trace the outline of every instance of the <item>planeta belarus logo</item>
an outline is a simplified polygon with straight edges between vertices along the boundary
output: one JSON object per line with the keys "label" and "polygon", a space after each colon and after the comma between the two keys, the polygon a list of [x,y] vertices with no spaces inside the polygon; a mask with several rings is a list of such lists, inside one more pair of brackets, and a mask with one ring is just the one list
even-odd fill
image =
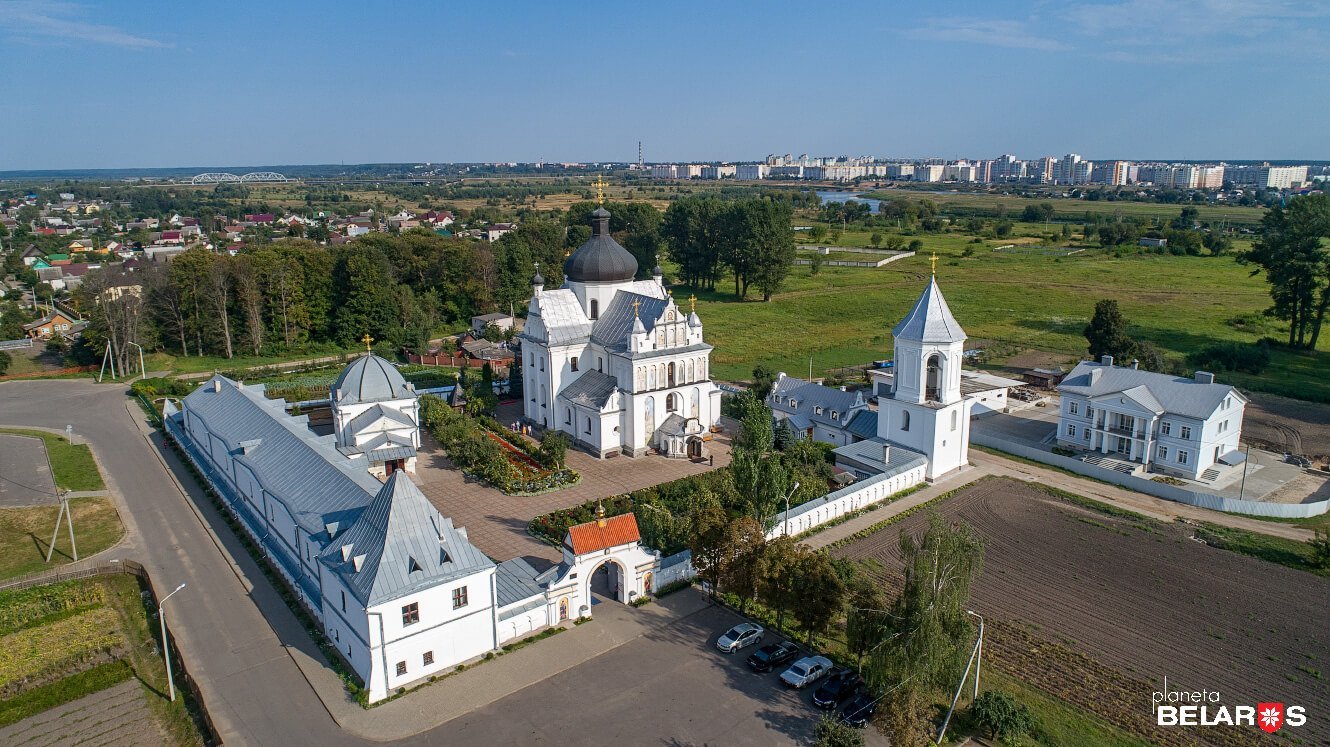
{"label": "planeta belarus logo", "polygon": [[1284,703],[1263,702],[1257,704],[1258,727],[1266,732],[1271,733],[1277,732],[1284,722]]}

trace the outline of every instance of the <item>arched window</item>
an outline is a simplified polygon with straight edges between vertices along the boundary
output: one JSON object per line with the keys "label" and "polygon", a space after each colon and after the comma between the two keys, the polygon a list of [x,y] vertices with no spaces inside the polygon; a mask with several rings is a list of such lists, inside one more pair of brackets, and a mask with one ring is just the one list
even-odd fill
{"label": "arched window", "polygon": [[900,424],[900,430],[905,431],[909,431],[910,427],[910,414],[908,410],[904,410],[901,414]]}
{"label": "arched window", "polygon": [[951,430],[953,431],[957,430],[958,424],[958,411],[953,410],[951,414]]}
{"label": "arched window", "polygon": [[573,356],[570,360],[571,371],[576,372],[578,371],[578,356]]}
{"label": "arched window", "polygon": [[926,378],[925,401],[941,401],[941,387],[942,383],[941,379],[940,356],[936,354],[932,354],[926,361]]}
{"label": "arched window", "polygon": [[676,412],[678,409],[678,401],[679,399],[677,394],[672,393],[667,396],[666,405],[667,412]]}
{"label": "arched window", "polygon": [[668,385],[673,388],[676,384],[676,366],[674,362],[670,362],[668,365]]}
{"label": "arched window", "polygon": [[688,361],[687,374],[687,382],[690,383],[696,381],[695,374],[695,364],[693,360]]}
{"label": "arched window", "polygon": [[586,427],[585,431],[587,435],[592,433],[592,418],[587,418]]}
{"label": "arched window", "polygon": [[599,306],[598,299],[591,299],[590,304],[590,319],[594,320],[598,318]]}

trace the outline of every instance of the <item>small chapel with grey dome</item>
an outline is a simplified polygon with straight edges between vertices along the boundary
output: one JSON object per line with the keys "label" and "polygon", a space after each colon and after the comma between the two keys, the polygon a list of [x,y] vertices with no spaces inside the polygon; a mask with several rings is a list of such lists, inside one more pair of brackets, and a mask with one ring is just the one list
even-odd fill
{"label": "small chapel with grey dome", "polygon": [[414,475],[420,441],[420,408],[417,392],[390,361],[368,352],[347,365],[330,388],[330,402],[337,449],[350,458],[364,461],[365,469],[382,480],[400,469]]}
{"label": "small chapel with grey dome", "polygon": [[523,418],[530,426],[566,432],[576,446],[601,458],[621,454],[637,458],[653,452],[669,457],[701,458],[706,452],[706,436],[720,415],[720,391],[710,379],[710,345],[705,342],[702,323],[692,303],[685,313],[665,286],[661,267],[654,267],[651,279],[637,280],[638,261],[609,234],[610,213],[602,206],[592,213],[592,237],[569,256],[564,264],[564,286],[547,290],[537,267],[522,340]]}

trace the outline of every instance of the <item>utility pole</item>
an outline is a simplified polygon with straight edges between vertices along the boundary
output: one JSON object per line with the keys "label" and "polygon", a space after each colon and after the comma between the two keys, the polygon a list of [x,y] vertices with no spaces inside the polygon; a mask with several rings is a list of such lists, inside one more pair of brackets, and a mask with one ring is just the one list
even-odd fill
{"label": "utility pole", "polygon": [[[958,701],[971,668],[975,664],[976,656],[981,652],[982,644],[983,625],[982,617],[967,609],[966,613],[980,618],[979,635],[972,650],[971,654],[961,680],[942,724],[935,742],[937,744],[941,744]],[[975,696],[977,698],[978,686],[978,668],[976,668]]]}
{"label": "utility pole", "polygon": [[1250,459],[1251,444],[1249,443],[1247,447],[1246,454],[1244,458],[1242,479],[1241,479],[1239,500],[1242,500],[1245,493],[1245,481],[1247,476]]}
{"label": "utility pole", "polygon": [[[68,497],[69,491],[61,491],[57,485],[56,490],[60,505],[56,523],[51,542],[48,547],[48,551],[45,562],[49,564],[53,556],[55,546],[62,520],[67,520],[73,560],[77,562],[78,556],[72,519],[72,511],[69,505]],[[53,487],[55,484],[55,475],[50,461],[49,452],[42,443],[48,467],[48,473],[52,476]]]}
{"label": "utility pole", "polygon": [[173,703],[176,700],[169,646],[167,636],[164,612],[164,605],[167,600],[176,593],[185,588],[186,583],[182,583],[165,597],[158,604],[158,615],[161,628],[162,650],[168,677],[168,683],[170,698]]}

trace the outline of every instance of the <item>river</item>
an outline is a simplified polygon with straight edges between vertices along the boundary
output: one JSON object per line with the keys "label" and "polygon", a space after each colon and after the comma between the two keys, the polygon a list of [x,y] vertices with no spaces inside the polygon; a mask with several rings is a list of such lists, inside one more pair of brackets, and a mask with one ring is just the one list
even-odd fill
{"label": "river", "polygon": [[881,200],[863,197],[862,193],[858,193],[845,191],[820,191],[814,191],[823,203],[832,202],[841,202],[856,201],[868,204],[872,213],[878,214]]}

